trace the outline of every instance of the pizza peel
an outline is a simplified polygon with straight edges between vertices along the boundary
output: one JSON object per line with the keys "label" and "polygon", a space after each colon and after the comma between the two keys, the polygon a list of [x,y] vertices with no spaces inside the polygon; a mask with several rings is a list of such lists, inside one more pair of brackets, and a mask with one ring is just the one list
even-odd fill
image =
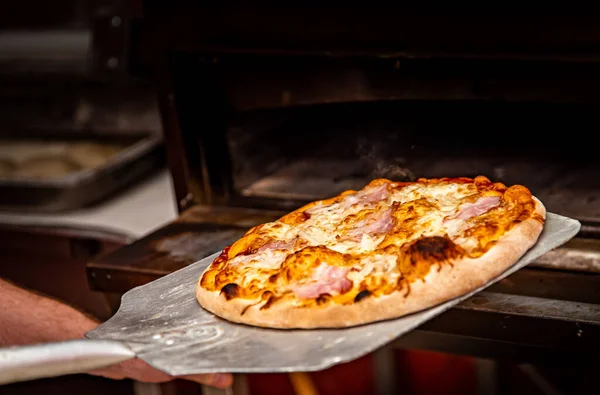
{"label": "pizza peel", "polygon": [[136,357],[163,371],[175,376],[192,374],[225,372],[236,373],[250,373],[316,371],[356,359],[379,348],[456,305],[494,283],[520,269],[544,254],[568,241],[578,233],[581,225],[576,220],[554,214],[548,213],[545,227],[536,244],[514,265],[501,275],[475,291],[427,310],[397,319],[344,329],[298,330],[266,329],[231,323],[216,317],[200,307],[195,298],[195,286],[198,277],[219,253],[215,254],[152,282],[128,291],[122,298],[121,306],[113,317],[86,335],[88,339],[0,349],[0,384],[89,371]]}

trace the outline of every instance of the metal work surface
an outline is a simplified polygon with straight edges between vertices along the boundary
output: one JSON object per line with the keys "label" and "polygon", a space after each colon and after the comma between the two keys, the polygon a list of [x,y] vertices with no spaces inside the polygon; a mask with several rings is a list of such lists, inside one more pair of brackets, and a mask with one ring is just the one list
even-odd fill
{"label": "metal work surface", "polygon": [[[144,286],[133,289],[124,295],[120,309],[115,316],[86,336],[91,339],[113,340],[125,343],[141,358],[155,367],[173,375],[182,375],[209,372],[242,372],[246,373],[304,371],[322,370],[331,366],[358,358],[388,343],[481,291],[484,287],[461,297],[425,311],[398,319],[346,329],[332,330],[275,330],[258,328],[230,323],[220,319],[200,308],[195,298],[195,285],[198,277],[218,254],[216,254]],[[546,226],[537,244],[517,263],[493,282],[500,280],[575,236],[581,227],[578,221],[553,214],[548,214]]]}

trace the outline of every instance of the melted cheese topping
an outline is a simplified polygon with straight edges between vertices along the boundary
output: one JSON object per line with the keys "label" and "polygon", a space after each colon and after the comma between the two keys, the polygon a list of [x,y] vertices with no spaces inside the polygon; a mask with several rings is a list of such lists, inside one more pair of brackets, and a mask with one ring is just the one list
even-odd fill
{"label": "melted cheese topping", "polygon": [[[410,283],[424,277],[435,266],[445,265],[462,256],[477,257],[484,253],[514,224],[533,214],[535,205],[530,192],[525,187],[515,186],[510,188],[498,183],[494,184],[484,177],[473,179],[460,179],[420,180],[414,183],[396,183],[386,180],[375,180],[358,192],[349,191],[335,198],[312,203],[276,221],[255,227],[228,249],[216,260],[202,277],[202,286],[209,290],[224,292],[226,297],[239,297],[256,300],[266,308],[280,299],[290,299],[299,304],[323,303],[330,299],[336,303],[353,303],[359,294],[378,295],[401,289],[410,290]],[[321,273],[316,279],[314,273]]]}

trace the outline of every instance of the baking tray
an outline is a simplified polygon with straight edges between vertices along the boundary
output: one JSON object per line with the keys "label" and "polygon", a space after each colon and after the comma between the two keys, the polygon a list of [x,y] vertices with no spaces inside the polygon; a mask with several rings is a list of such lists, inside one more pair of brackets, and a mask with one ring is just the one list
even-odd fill
{"label": "baking tray", "polygon": [[0,350],[0,383],[86,371],[136,357],[171,375],[184,375],[217,372],[248,373],[311,371],[321,370],[337,364],[354,360],[383,346],[518,270],[574,237],[582,226],[575,220],[548,212],[545,228],[536,244],[517,262],[502,274],[481,287],[460,297],[423,311],[395,319],[343,329],[297,330],[267,329],[232,323],[219,318],[200,307],[195,297],[195,287],[198,277],[219,253],[213,255],[148,284],[132,289],[123,296],[120,308],[112,318],[86,335],[91,340],[84,340]]}
{"label": "baking tray", "polygon": [[70,143],[81,142],[104,143],[115,143],[126,146],[99,167],[78,170],[55,178],[44,178],[4,177],[0,174],[0,210],[13,212],[18,211],[53,213],[85,207],[101,201],[111,195],[136,182],[164,165],[165,160],[164,149],[161,136],[151,132],[113,133],[99,133],[48,131],[40,132],[30,131],[0,135],[0,140],[26,142],[63,142]]}

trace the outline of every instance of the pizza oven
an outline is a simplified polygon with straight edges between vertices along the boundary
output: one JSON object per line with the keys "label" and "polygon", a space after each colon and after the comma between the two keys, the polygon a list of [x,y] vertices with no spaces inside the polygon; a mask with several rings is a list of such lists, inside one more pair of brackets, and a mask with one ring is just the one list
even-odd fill
{"label": "pizza oven", "polygon": [[376,176],[402,181],[423,177],[486,176],[495,181],[525,184],[543,201],[549,211],[581,220],[582,230],[575,239],[487,290],[485,298],[462,304],[401,339],[397,345],[496,358],[514,355],[526,362],[572,360],[573,355],[588,364],[597,362],[587,352],[600,346],[600,223],[600,157],[591,137],[600,129],[600,55],[600,28],[594,15],[533,17],[515,13],[447,14],[443,16],[399,9],[369,8],[252,7],[246,4],[224,8],[202,7],[198,1],[145,1],[144,40],[153,44],[153,65],[170,170],[181,218],[151,235],[89,264],[88,273],[92,288],[115,293],[152,280],[209,255],[240,237],[249,227],[273,219],[309,201],[332,196],[344,190],[360,188]]}
{"label": "pizza oven", "polygon": [[170,160],[181,211],[195,204],[265,209],[290,210],[306,202],[363,186],[375,176],[407,181],[421,177],[484,175],[507,184],[524,183],[554,212],[570,216],[594,226],[600,219],[600,204],[596,197],[599,184],[596,147],[582,141],[598,127],[598,80],[594,46],[600,37],[593,18],[545,18],[536,21],[521,17],[483,16],[439,17],[351,9],[339,10],[277,9],[249,10],[244,7],[219,10],[173,7],[148,6],[149,15],[157,14],[165,51],[157,70],[166,138],[177,147]]}

